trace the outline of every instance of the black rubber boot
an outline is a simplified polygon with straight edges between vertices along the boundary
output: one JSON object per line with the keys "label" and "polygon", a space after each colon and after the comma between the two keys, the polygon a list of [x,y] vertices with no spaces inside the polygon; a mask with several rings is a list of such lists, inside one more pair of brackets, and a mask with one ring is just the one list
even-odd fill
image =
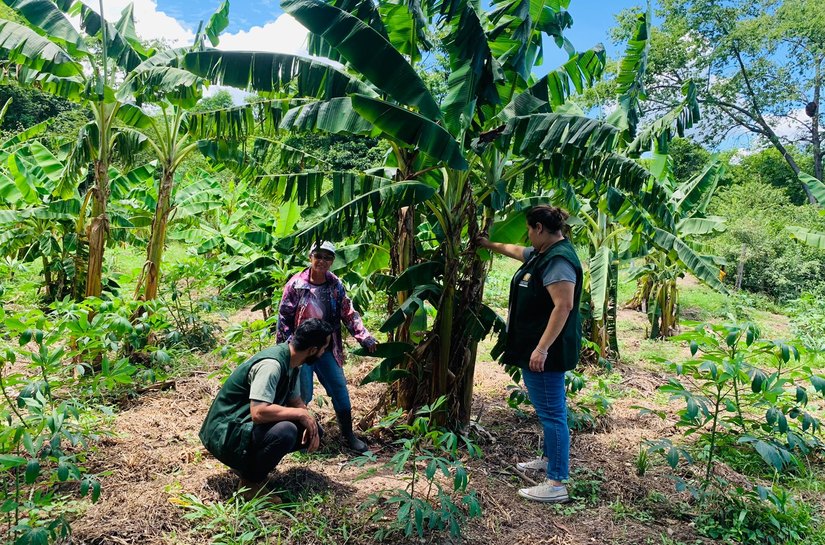
{"label": "black rubber boot", "polygon": [[354,434],[352,426],[352,415],[351,411],[336,411],[336,416],[341,432],[342,438],[346,446],[354,451],[361,453],[368,451],[368,446]]}

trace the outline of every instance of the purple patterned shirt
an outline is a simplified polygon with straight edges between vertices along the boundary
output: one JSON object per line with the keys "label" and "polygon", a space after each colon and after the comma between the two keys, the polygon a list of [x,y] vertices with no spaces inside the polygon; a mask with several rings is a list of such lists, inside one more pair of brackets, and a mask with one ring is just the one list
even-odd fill
{"label": "purple patterned shirt", "polygon": [[332,341],[332,352],[339,366],[343,366],[344,360],[341,326],[342,322],[362,347],[368,347],[376,342],[364,326],[359,313],[354,309],[342,283],[338,277],[330,272],[326,272],[326,283],[318,285],[310,283],[310,268],[294,275],[285,285],[279,307],[279,316],[277,328],[277,343],[285,342],[292,336],[294,329],[304,321],[310,318],[322,319],[333,326]]}

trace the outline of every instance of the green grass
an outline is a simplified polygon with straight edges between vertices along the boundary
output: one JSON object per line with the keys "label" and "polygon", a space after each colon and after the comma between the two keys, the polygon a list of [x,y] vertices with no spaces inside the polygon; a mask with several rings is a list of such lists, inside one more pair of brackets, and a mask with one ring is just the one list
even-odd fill
{"label": "green grass", "polygon": [[509,292],[511,279],[520,266],[520,262],[513,259],[497,255],[493,257],[493,262],[484,287],[484,302],[491,307],[505,313],[508,306]]}
{"label": "green grass", "polygon": [[[107,271],[111,274],[120,275],[119,283],[125,294],[134,293],[135,287],[146,259],[146,249],[128,245],[117,245],[107,248],[104,257]],[[185,260],[194,254],[190,248],[178,242],[174,242],[168,245],[163,255],[161,269]]]}

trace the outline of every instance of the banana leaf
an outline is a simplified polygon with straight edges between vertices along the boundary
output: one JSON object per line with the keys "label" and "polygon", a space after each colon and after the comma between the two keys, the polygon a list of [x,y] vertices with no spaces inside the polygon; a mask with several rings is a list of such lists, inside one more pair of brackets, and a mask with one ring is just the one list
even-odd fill
{"label": "banana leaf", "polygon": [[391,97],[404,105],[416,107],[425,116],[431,119],[438,119],[441,115],[441,111],[424,83],[402,54],[397,51],[388,40],[377,31],[353,15],[322,0],[282,0],[281,5],[284,10],[295,18],[311,32],[319,36],[340,52],[341,56],[360,74]]}

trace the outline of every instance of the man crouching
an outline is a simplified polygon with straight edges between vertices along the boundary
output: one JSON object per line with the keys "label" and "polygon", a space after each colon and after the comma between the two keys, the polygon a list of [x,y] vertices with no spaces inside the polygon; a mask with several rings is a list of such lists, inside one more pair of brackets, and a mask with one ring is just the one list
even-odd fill
{"label": "man crouching", "polygon": [[240,474],[242,487],[248,488],[247,496],[252,497],[264,488],[268,474],[286,454],[302,449],[312,452],[318,449],[321,432],[316,420],[308,411],[300,396],[299,369],[302,364],[312,364],[324,353],[330,343],[332,327],[320,319],[307,319],[297,328],[289,341],[261,351],[236,368],[224,383],[212,404],[198,435],[206,449],[219,460]]}

